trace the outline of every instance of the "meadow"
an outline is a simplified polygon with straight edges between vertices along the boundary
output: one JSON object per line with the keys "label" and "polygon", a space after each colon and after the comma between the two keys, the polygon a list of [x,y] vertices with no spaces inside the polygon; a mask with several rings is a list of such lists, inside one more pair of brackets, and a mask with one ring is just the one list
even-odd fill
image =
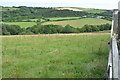
{"label": "meadow", "polygon": [[76,19],[80,19],[80,17],[55,17],[51,18],[45,18],[53,21],[60,20],[65,20]]}
{"label": "meadow", "polygon": [[84,19],[73,20],[59,21],[54,21],[42,23],[42,25],[53,24],[57,25],[61,25],[64,26],[69,24],[70,25],[77,28],[77,27],[80,28],[87,24],[90,25],[99,25],[108,23],[111,24],[111,21],[103,20],[104,19],[91,18],[82,18]]}
{"label": "meadow", "polygon": [[108,51],[109,51],[107,42],[109,41],[109,35],[104,33],[100,34],[101,33],[93,34],[91,32],[91,35],[86,34],[82,35],[64,35],[56,34],[52,35],[48,34],[49,35],[25,36],[9,36],[3,37],[3,52],[2,50],[3,57],[3,61],[2,59],[3,67],[2,74],[3,78],[104,78],[105,76],[106,69],[107,63]]}
{"label": "meadow", "polygon": [[14,25],[18,25],[22,28],[33,27],[31,26],[36,25],[36,22],[3,22],[3,24]]}

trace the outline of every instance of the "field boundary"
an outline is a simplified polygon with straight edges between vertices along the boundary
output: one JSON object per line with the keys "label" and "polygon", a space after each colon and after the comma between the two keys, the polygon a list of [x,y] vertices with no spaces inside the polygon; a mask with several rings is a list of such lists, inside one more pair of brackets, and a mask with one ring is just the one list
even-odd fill
{"label": "field boundary", "polygon": [[1,35],[0,37],[23,37],[26,36],[24,37],[35,36],[63,36],[76,35],[109,35],[111,33],[72,33],[70,34],[44,34],[32,35]]}

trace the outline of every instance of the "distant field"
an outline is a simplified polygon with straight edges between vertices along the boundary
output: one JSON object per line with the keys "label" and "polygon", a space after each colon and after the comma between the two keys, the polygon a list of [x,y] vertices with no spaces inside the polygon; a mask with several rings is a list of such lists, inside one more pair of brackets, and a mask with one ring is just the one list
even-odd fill
{"label": "distant field", "polygon": [[108,47],[107,43],[109,40],[109,35],[103,34],[105,35],[96,34],[92,35],[60,35],[38,36],[33,36],[7,37],[3,37],[3,52],[2,50],[3,57],[2,64],[3,62],[2,77],[5,78],[104,78],[106,70],[108,53]]}
{"label": "distant field", "polygon": [[67,10],[78,11],[83,11],[83,10],[75,8],[69,7],[59,7],[61,8],[56,8],[54,9],[61,10]]}
{"label": "distant field", "polygon": [[74,20],[60,21],[47,22],[42,24],[43,25],[51,24],[60,25],[64,26],[68,24],[74,27],[79,27],[80,28],[87,24],[90,25],[97,25],[104,24],[108,23],[111,24],[111,21],[103,20],[104,19],[91,18],[83,18],[85,19]]}
{"label": "distant field", "polygon": [[[75,19],[80,19],[80,17],[54,17],[50,18],[44,18],[47,19],[48,19],[52,21],[60,20],[64,20]],[[29,21],[37,22],[35,21],[40,20],[38,19],[30,19],[26,20],[22,20],[22,21],[26,21],[31,20]],[[43,19],[41,19],[40,18],[41,22],[46,21]]]}
{"label": "distant field", "polygon": [[23,28],[32,27],[33,25],[37,25],[36,24],[35,22],[3,22],[3,24],[14,25],[18,25]]}
{"label": "distant field", "polygon": [[40,20],[42,22],[46,20],[43,19],[26,19],[21,21],[28,21],[28,20],[33,22],[37,22],[37,20]]}
{"label": "distant field", "polygon": [[83,11],[89,11],[94,9],[92,8],[85,8],[77,7],[73,7],[71,8],[79,9]]}
{"label": "distant field", "polygon": [[107,11],[101,10],[91,10],[86,12],[91,13],[102,13]]}
{"label": "distant field", "polygon": [[80,19],[80,17],[56,17],[52,18],[47,18],[45,19],[56,20],[63,20],[76,19]]}
{"label": "distant field", "polygon": [[61,8],[55,8],[55,9],[60,10],[64,10],[68,9],[66,10],[79,11],[85,11],[89,13],[102,13],[107,11],[103,10],[99,10],[91,8],[86,8],[74,7],[59,7]]}

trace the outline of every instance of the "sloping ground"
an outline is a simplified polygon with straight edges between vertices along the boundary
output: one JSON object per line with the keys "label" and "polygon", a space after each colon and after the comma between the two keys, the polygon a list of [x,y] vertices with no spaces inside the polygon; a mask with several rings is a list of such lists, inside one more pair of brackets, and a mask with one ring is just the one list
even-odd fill
{"label": "sloping ground", "polygon": [[54,9],[61,10],[67,10],[78,11],[82,11],[84,10],[73,8],[67,7],[64,7],[60,8],[56,8]]}
{"label": "sloping ground", "polygon": [[87,24],[90,25],[99,25],[108,23],[111,24],[111,21],[103,20],[104,19],[91,18],[83,18],[85,19],[72,20],[62,21],[58,21],[46,22],[41,25],[45,25],[50,24],[60,25],[64,26],[69,24],[70,25],[74,27],[79,27],[80,28]]}

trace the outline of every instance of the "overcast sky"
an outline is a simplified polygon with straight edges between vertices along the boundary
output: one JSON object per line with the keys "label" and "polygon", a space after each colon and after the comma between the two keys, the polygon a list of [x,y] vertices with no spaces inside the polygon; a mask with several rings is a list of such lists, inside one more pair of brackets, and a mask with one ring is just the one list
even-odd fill
{"label": "overcast sky", "polygon": [[118,8],[118,4],[119,0],[0,0],[0,5],[3,6],[28,6],[43,7],[79,7],[88,8],[92,8],[107,9],[114,9]]}

